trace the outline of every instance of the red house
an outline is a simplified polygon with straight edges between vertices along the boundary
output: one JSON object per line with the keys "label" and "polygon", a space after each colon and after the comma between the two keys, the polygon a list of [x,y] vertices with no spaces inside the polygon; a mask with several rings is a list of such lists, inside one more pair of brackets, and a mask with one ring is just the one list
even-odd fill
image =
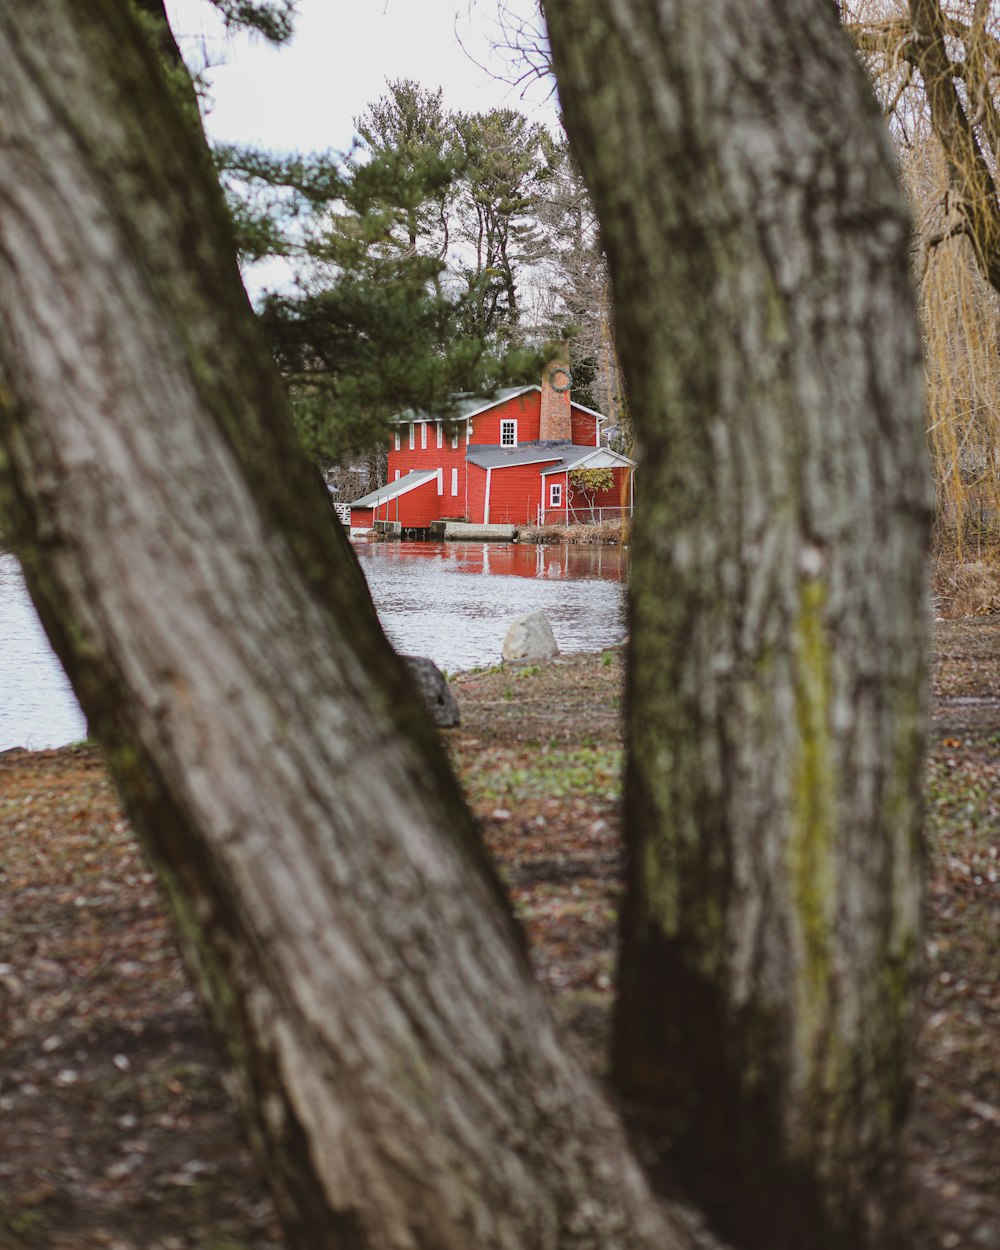
{"label": "red house", "polygon": [[[367,534],[380,522],[400,530],[426,531],[437,520],[463,521],[478,525],[562,524],[620,517],[631,513],[634,461],[601,445],[601,414],[571,401],[569,370],[557,364],[546,371],[542,384],[502,390],[492,399],[463,398],[450,418],[409,410],[395,419],[390,443],[387,484],[350,504],[351,535]],[[574,469],[611,469],[614,485],[602,491],[586,491],[572,479]]]}

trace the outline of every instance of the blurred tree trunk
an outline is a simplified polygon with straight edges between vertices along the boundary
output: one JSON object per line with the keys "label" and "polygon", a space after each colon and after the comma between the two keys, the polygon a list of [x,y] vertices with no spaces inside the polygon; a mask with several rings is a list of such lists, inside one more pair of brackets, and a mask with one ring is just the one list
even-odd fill
{"label": "blurred tree trunk", "polygon": [[639,448],[640,478],[631,587],[632,628],[626,805],[629,869],[613,1072],[651,1137],[667,1144],[667,1162],[739,1241],[768,1248],[879,1245],[888,1234],[920,941],[921,881],[920,795],[925,637],[924,558],[930,501],[923,444],[919,344],[907,271],[908,226],[877,108],[830,6],[770,0],[545,0],[566,127],[594,195],[613,279],[618,338]]}
{"label": "blurred tree trunk", "polygon": [[125,0],[6,0],[0,11],[0,499],[41,614],[160,874],[213,1023],[233,1065],[238,1095],[267,1162],[291,1244],[315,1250],[470,1250],[481,1247],[683,1247],[691,1244],[654,1202],[606,1102],[561,1043],[434,732],[380,630],[362,578],[293,433],[282,388],[241,288],[224,206],[201,138],[176,107]]}

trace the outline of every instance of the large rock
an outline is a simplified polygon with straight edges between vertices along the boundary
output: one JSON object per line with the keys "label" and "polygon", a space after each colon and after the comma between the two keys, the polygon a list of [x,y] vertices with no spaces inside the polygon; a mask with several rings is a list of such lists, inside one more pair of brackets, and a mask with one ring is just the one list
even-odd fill
{"label": "large rock", "polygon": [[502,653],[504,661],[511,663],[533,663],[548,660],[558,654],[558,648],[549,621],[543,612],[537,611],[517,617],[511,624],[503,644]]}
{"label": "large rock", "polygon": [[454,727],[460,723],[460,714],[456,700],[443,674],[433,661],[426,657],[403,656],[414,682],[431,714],[435,724],[440,727]]}

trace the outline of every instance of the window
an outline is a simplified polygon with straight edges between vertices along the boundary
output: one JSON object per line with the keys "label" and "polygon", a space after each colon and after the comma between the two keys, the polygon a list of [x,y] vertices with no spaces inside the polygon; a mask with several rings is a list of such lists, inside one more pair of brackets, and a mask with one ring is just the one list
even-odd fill
{"label": "window", "polygon": [[397,430],[394,436],[394,449],[397,453],[401,448],[401,440],[399,431]]}
{"label": "window", "polygon": [[459,445],[459,433],[457,425],[454,429],[451,440],[451,446],[453,450],[457,450]]}
{"label": "window", "polygon": [[426,449],[427,445],[427,422],[421,422],[421,449]]}
{"label": "window", "polygon": [[436,423],[436,444],[438,449],[441,449],[443,445],[443,431],[442,424],[440,421]]}
{"label": "window", "polygon": [[437,470],[437,492],[439,496],[443,495],[443,469],[439,467]]}
{"label": "window", "polygon": [[549,492],[550,496],[549,503],[550,508],[560,508],[562,505],[562,500],[563,488],[561,483],[555,482],[550,484]]}
{"label": "window", "polygon": [[414,451],[415,443],[415,432],[414,423],[409,423],[409,449]]}
{"label": "window", "polygon": [[509,447],[513,447],[517,445],[517,424],[516,420],[502,420],[500,424],[501,435],[500,440],[501,446]]}
{"label": "window", "polygon": [[451,496],[457,496],[458,492],[458,472],[457,468],[452,468],[451,473]]}
{"label": "window", "polygon": [[396,468],[395,473],[395,480],[399,480],[400,476],[400,470]]}

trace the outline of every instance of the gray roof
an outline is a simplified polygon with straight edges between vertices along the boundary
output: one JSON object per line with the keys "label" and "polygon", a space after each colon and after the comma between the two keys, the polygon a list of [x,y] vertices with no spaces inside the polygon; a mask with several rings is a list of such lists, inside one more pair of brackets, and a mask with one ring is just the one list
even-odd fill
{"label": "gray roof", "polygon": [[414,471],[351,502],[350,507],[355,508],[373,507],[390,500],[420,485],[437,477],[437,470]]}
{"label": "gray roof", "polygon": [[513,448],[493,445],[473,445],[468,448],[467,457],[469,462],[483,468],[500,468],[539,463],[547,463],[553,466],[544,472],[564,471],[597,454],[613,458],[624,465],[633,465],[634,462],[605,448],[560,442],[525,443]]}
{"label": "gray roof", "polygon": [[561,461],[567,451],[574,450],[572,444],[561,443],[527,443],[514,447],[472,444],[467,450],[467,460],[471,463],[483,468],[507,467],[538,463]]}

